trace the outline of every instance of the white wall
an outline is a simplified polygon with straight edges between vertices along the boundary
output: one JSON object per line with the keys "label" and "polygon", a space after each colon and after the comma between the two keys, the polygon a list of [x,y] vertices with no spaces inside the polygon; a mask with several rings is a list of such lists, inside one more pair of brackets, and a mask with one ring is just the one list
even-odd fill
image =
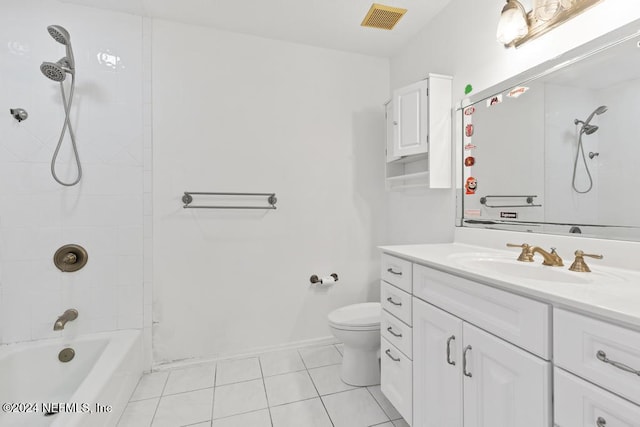
{"label": "white wall", "polygon": [[[388,60],[156,20],[153,27],[154,173],[154,361],[163,362],[184,358],[211,357],[330,336],[326,316],[330,310],[349,303],[379,300],[379,256],[375,246],[380,243],[384,225],[384,127],[383,104],[389,92]],[[228,211],[182,208],[181,199],[183,191],[277,192],[278,202],[276,211]],[[336,272],[341,279],[329,289],[311,288],[308,277]],[[214,198],[196,197],[193,204],[216,204]]]}
{"label": "white wall", "polygon": [[[143,18],[42,0],[26,0],[19,2],[2,2],[0,19],[0,146],[0,342],[7,343],[80,333],[143,327],[143,172],[144,168],[143,67]],[[38,70],[42,61],[56,61],[64,55],[64,47],[49,36],[46,26],[58,23],[69,30],[76,58],[77,84],[71,118],[76,130],[78,147],[84,173],[79,185],[67,188],[55,183],[49,172],[49,165],[64,119],[58,84],[46,79]],[[52,263],[53,254],[61,245],[76,243],[86,247],[90,260],[82,271],[62,274]],[[66,136],[58,170],[64,181],[75,178],[75,166],[70,161],[70,141]],[[77,308],[80,316],[60,333],[52,330],[54,320],[68,308]],[[8,113],[8,108],[25,107],[30,117],[19,125]]]}
{"label": "white wall", "polygon": [[[429,72],[453,75],[453,101],[457,102],[464,97],[464,86],[472,84],[476,93],[634,20],[640,18],[640,2],[625,0],[607,0],[538,39],[528,43],[517,49],[506,49],[496,42],[495,35],[499,14],[504,4],[504,0],[452,0],[450,4],[408,45],[391,61],[391,89],[422,79]],[[451,240],[453,235],[455,211],[453,191],[425,191],[421,194],[413,193],[393,193],[388,198],[389,243],[432,242]]]}

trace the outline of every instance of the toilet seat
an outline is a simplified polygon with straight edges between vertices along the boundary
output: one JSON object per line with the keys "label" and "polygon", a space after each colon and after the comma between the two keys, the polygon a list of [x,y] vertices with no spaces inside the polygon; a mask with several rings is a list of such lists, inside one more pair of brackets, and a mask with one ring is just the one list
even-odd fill
{"label": "toilet seat", "polygon": [[381,307],[381,303],[359,303],[339,308],[329,313],[328,317],[329,325],[337,329],[357,331],[380,330]]}

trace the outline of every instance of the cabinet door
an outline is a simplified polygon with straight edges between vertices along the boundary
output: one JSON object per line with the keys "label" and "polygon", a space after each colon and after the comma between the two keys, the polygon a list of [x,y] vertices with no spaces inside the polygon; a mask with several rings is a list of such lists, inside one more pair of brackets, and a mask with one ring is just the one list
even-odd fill
{"label": "cabinet door", "polygon": [[393,109],[393,99],[385,105],[385,117],[386,139],[386,161],[391,162],[398,159],[400,157],[394,155],[394,135],[395,131]]}
{"label": "cabinet door", "polygon": [[414,381],[413,385],[414,401],[413,427],[462,427],[462,404],[463,400],[462,391],[462,321],[455,317],[429,304],[414,298],[413,316],[414,334]]}
{"label": "cabinet door", "polygon": [[547,427],[551,425],[551,364],[471,325],[463,323],[464,345],[463,354],[464,388],[464,427]]}
{"label": "cabinet door", "polygon": [[586,426],[601,427],[640,427],[640,407],[579,378],[560,369],[554,368],[555,408],[555,425],[559,427],[582,427]]}
{"label": "cabinet door", "polygon": [[426,153],[428,148],[428,100],[427,96],[428,80],[421,81],[394,91],[393,96],[393,113],[394,137],[393,156],[404,156],[423,153]]}
{"label": "cabinet door", "polygon": [[409,359],[385,339],[381,337],[381,391],[406,421],[410,425],[412,425],[412,361]]}

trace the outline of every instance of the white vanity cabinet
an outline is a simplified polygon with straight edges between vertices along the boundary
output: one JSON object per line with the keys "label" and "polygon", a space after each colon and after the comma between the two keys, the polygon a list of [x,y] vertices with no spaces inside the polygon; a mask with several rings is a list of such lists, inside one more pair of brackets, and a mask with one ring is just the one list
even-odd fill
{"label": "white vanity cabinet", "polygon": [[392,99],[385,105],[387,146],[386,151],[386,168],[387,188],[391,189],[411,185],[426,185],[432,188],[451,188],[451,77],[430,73],[425,79],[393,91]]}
{"label": "white vanity cabinet", "polygon": [[381,273],[381,303],[383,310],[381,321],[381,390],[407,422],[411,425],[412,419],[412,381],[413,377],[412,346],[413,341],[412,322],[412,263],[399,258],[383,254]]}
{"label": "white vanity cabinet", "polygon": [[561,309],[554,309],[554,360],[556,367],[554,373],[555,403],[555,424],[560,427],[581,427],[589,425],[601,427],[640,427],[640,366],[640,332],[632,330]]}
{"label": "white vanity cabinet", "polygon": [[[413,427],[481,427],[530,427],[549,426],[551,421],[551,368],[550,363],[453,315],[414,296],[413,302],[414,406]],[[416,265],[414,269],[414,286],[422,275],[430,276],[434,273],[442,273]],[[509,313],[505,310],[492,313],[493,317],[508,316],[511,320],[520,309],[516,304]],[[486,287],[476,284],[479,293]]]}
{"label": "white vanity cabinet", "polygon": [[[480,272],[463,271],[445,260],[467,253],[465,247],[444,244],[425,247],[420,245],[393,247],[392,255],[383,253],[382,278],[383,316],[381,321],[382,345],[382,390],[412,427],[640,427],[640,330],[634,317],[626,320],[611,315],[611,321],[601,310],[606,301],[588,296],[595,314],[589,315],[590,305],[566,297],[568,288],[559,288],[562,300],[554,299],[553,286],[568,286],[567,283],[546,283],[548,298],[538,292],[543,283],[532,282],[533,286]],[[630,282],[634,287],[638,279],[631,276]],[[411,343],[404,339],[411,333]],[[626,302],[621,307],[634,307]]]}

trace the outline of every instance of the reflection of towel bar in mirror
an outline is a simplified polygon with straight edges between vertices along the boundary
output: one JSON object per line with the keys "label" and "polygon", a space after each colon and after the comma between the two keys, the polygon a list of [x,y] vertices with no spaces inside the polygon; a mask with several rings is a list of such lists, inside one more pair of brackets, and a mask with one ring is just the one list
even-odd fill
{"label": "reflection of towel bar in mirror", "polygon": [[[533,204],[534,199],[538,195],[488,195],[480,198],[480,203],[485,206],[489,208],[505,208],[528,207],[541,207],[541,204]],[[488,198],[525,198],[527,204],[505,205],[491,205],[487,204]]]}
{"label": "reflection of towel bar in mirror", "polygon": [[[275,193],[241,193],[219,192],[184,192],[182,200],[184,204],[183,208],[193,208],[216,209],[276,209],[277,199]],[[190,205],[193,200],[193,195],[224,196],[268,196],[267,200],[268,206],[234,205],[214,205],[208,206],[194,205]]]}

